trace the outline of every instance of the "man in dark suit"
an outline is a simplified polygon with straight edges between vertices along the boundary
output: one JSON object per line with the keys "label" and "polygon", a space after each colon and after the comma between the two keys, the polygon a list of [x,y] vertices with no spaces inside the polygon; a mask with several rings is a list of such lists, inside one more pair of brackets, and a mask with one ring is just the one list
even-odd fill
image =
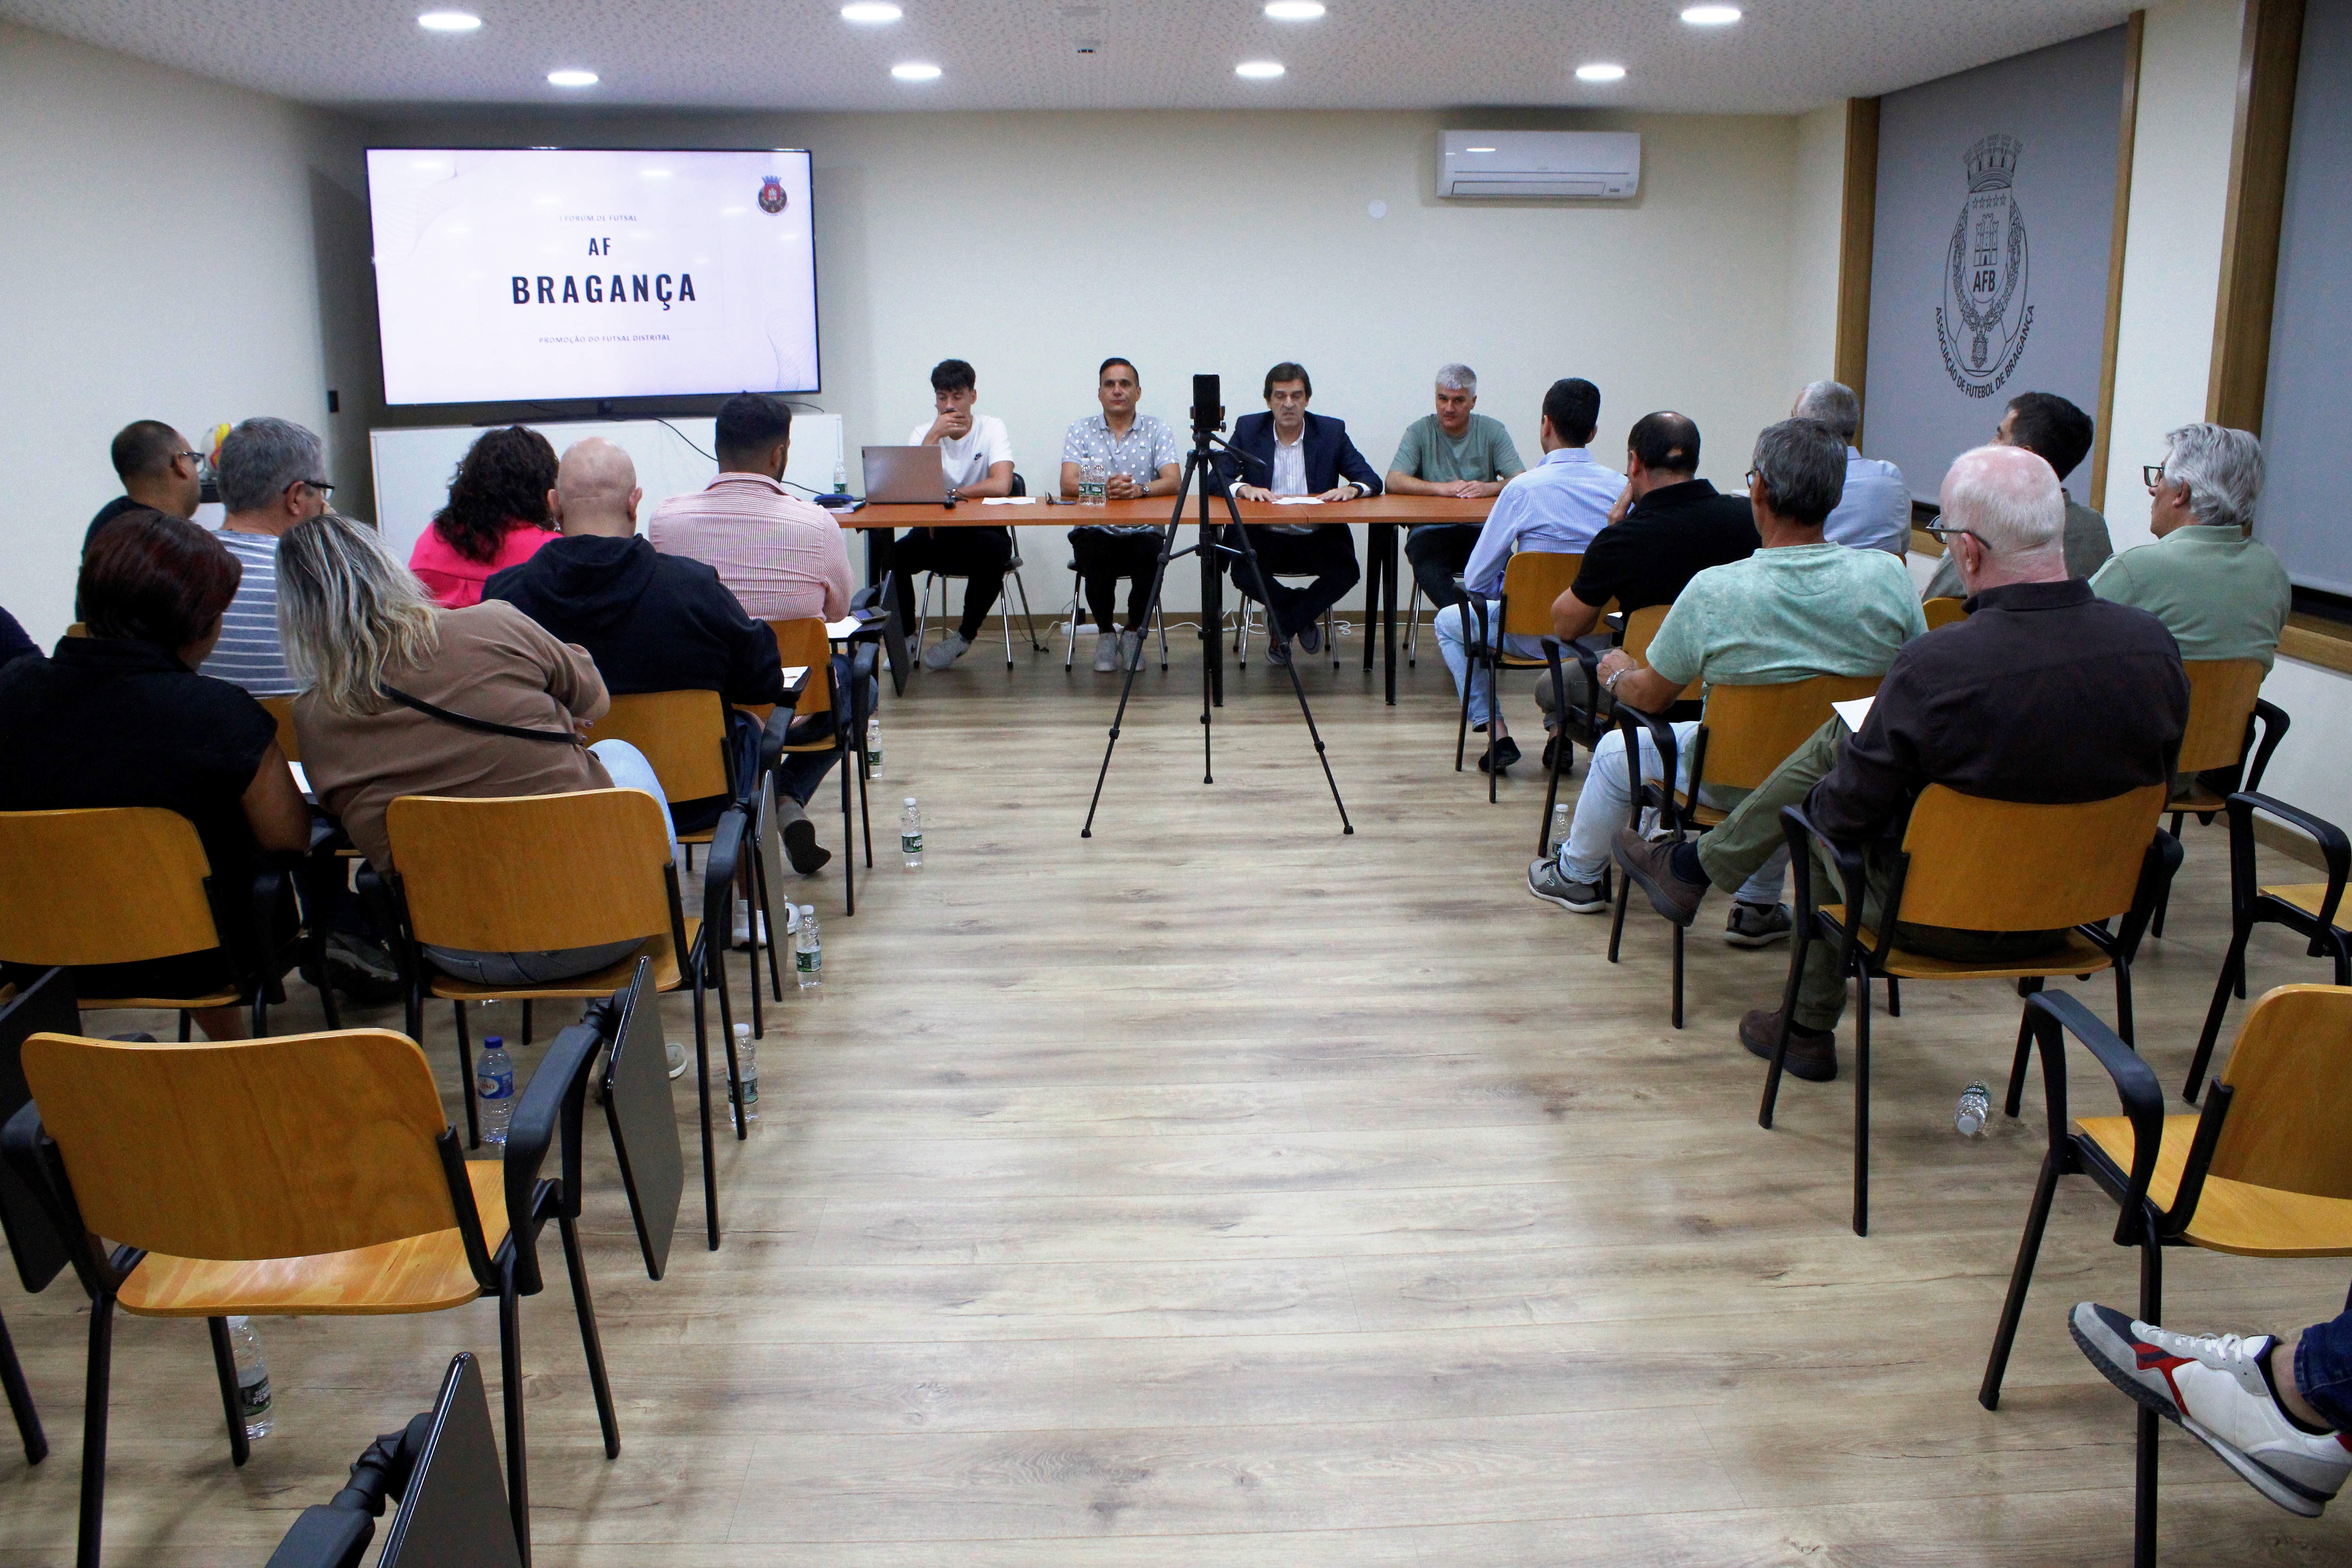
{"label": "man in dark suit", "polygon": [[[1263,393],[1270,412],[1237,419],[1223,467],[1238,500],[1264,501],[1288,495],[1338,502],[1381,493],[1381,480],[1348,437],[1343,421],[1307,413],[1312,385],[1303,365],[1285,361],[1267,372]],[[1268,660],[1278,665],[1289,661],[1288,639],[1296,635],[1307,653],[1320,650],[1320,617],[1361,578],[1352,534],[1347,524],[1248,525],[1247,532],[1265,580],[1255,579],[1246,558],[1234,557],[1231,567],[1237,590],[1268,606]],[[1315,581],[1302,590],[1274,580],[1276,574],[1315,574]]]}

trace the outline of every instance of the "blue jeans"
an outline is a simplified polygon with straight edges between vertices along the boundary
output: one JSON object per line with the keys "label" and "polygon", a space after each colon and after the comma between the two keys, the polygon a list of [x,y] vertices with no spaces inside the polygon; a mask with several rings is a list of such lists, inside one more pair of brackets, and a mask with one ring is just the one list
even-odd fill
{"label": "blue jeans", "polygon": [[[1630,822],[1633,791],[1622,731],[1611,731],[1600,740],[1575,805],[1569,837],[1557,849],[1560,875],[1576,882],[1596,883],[1611,862],[1615,833]],[[1788,853],[1784,843],[1748,876],[1735,896],[1739,901],[1767,907],[1780,903]],[[1677,751],[1677,787],[1687,787],[1692,744],[1699,726],[1695,721],[1673,724]],[[1644,776],[1656,776],[1664,763],[1647,729],[1639,731],[1639,758]],[[1748,791],[1701,785],[1700,801],[1719,809],[1730,810]]]}
{"label": "blue jeans", "polygon": [[2304,1330],[2295,1353],[2293,1372],[2296,1386],[2311,1405],[2339,1432],[2352,1432],[2352,1310],[2326,1322],[2313,1325]]}
{"label": "blue jeans", "polygon": [[[1491,723],[1495,708],[1484,660],[1473,661],[1469,651],[1477,627],[1464,605],[1451,604],[1440,610],[1433,622],[1441,654],[1460,692],[1468,684],[1470,721],[1475,725]],[[1531,658],[1543,658],[1541,637],[1508,634],[1501,638],[1504,651],[1511,656]],[[1486,625],[1490,631],[1496,626],[1500,601],[1486,599]]]}
{"label": "blue jeans", "polygon": [[[505,953],[476,952],[425,945],[422,952],[436,967],[454,979],[478,985],[530,985],[554,982],[593,973],[620,961],[643,943],[640,938],[571,949]],[[667,797],[649,761],[632,743],[610,739],[591,746],[617,787],[640,790],[652,795],[662,805],[661,818],[668,837],[672,864],[681,863]]]}

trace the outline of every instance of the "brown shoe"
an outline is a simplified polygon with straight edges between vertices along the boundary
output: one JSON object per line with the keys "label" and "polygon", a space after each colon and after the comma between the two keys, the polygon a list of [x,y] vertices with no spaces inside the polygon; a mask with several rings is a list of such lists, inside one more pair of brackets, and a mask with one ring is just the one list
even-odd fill
{"label": "brown shoe", "polygon": [[1709,888],[1708,882],[1687,882],[1674,874],[1671,864],[1675,840],[1650,841],[1630,828],[1619,828],[1613,843],[1613,857],[1635,884],[1643,889],[1654,909],[1664,918],[1686,929],[1693,924],[1697,909]]}
{"label": "brown shoe", "polygon": [[[1831,1081],[1838,1076],[1833,1031],[1814,1031],[1791,1023],[1784,1064],[1785,1071],[1807,1081]],[[1740,1042],[1750,1053],[1769,1061],[1781,1026],[1779,1010],[1752,1009],[1742,1017],[1738,1031]]]}

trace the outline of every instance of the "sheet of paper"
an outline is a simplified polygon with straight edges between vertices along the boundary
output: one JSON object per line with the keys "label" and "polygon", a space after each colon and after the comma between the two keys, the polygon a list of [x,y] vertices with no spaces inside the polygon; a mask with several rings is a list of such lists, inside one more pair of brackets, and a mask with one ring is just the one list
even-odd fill
{"label": "sheet of paper", "polygon": [[989,506],[1026,506],[1039,504],[1039,498],[1027,496],[1020,497],[994,497],[982,498],[982,504]]}
{"label": "sheet of paper", "polygon": [[1857,733],[1864,724],[1874,700],[1871,696],[1832,703],[1832,709],[1851,731]]}
{"label": "sheet of paper", "polygon": [[1322,505],[1321,498],[1311,496],[1280,496],[1273,499],[1272,504],[1280,505]]}
{"label": "sheet of paper", "polygon": [[305,771],[300,763],[289,760],[288,764],[298,791],[306,798],[315,799]]}
{"label": "sheet of paper", "polygon": [[854,616],[828,623],[825,629],[828,639],[835,640],[845,639],[858,632],[866,623]]}
{"label": "sheet of paper", "polygon": [[789,688],[798,684],[806,676],[809,667],[804,666],[784,667],[782,671],[782,679],[785,686]]}

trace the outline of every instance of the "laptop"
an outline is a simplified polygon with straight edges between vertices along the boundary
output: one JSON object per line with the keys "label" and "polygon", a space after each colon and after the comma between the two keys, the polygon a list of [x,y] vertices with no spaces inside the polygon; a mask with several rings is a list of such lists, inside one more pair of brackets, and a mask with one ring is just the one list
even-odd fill
{"label": "laptop", "polygon": [[867,504],[944,504],[949,498],[939,450],[933,447],[862,447],[862,464]]}

